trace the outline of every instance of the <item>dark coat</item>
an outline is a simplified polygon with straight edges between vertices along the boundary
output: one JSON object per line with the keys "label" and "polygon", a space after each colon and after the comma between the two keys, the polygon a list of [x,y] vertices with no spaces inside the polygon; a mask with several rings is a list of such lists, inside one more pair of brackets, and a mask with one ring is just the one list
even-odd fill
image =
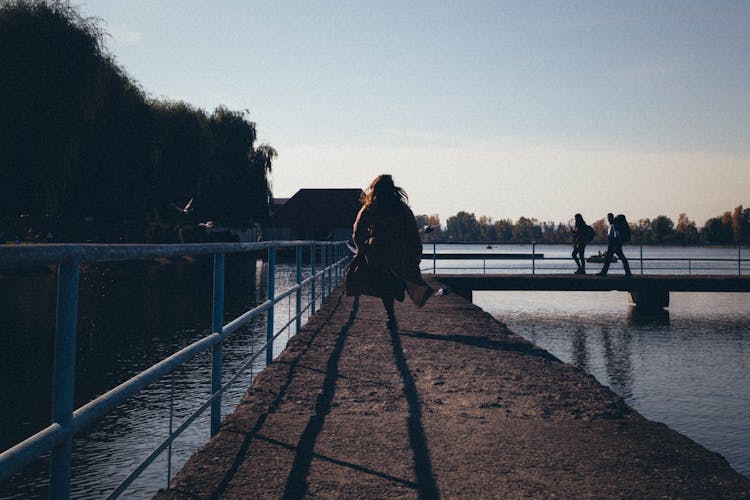
{"label": "dark coat", "polygon": [[353,237],[357,252],[347,270],[346,285],[346,294],[351,296],[363,294],[384,298],[403,298],[404,288],[414,303],[421,307],[434,292],[422,279],[419,267],[422,250],[422,244],[413,213],[406,204],[400,203],[387,207],[380,205],[376,202],[369,206],[363,206],[354,222]]}

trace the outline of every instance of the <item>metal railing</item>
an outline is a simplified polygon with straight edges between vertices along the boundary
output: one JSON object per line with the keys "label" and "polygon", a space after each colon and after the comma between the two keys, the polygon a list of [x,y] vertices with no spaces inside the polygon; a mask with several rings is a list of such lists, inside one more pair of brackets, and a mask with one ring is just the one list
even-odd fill
{"label": "metal railing", "polygon": [[[550,257],[536,251],[536,243],[525,244],[531,247],[531,254],[496,253],[454,254],[437,252],[437,243],[425,246],[432,251],[422,254],[423,261],[431,261],[431,267],[421,267],[422,271],[430,271],[434,274],[446,271],[457,271],[462,270],[476,272],[481,268],[469,266],[440,266],[438,269],[437,260],[477,261],[482,263],[481,273],[486,274],[493,271],[512,271],[516,273],[529,272],[533,275],[540,271],[544,272],[553,271],[571,271],[576,268],[570,265],[573,261],[572,257]],[[750,265],[750,258],[743,258],[742,247],[737,246],[737,258],[683,257],[644,257],[643,252],[644,245],[640,245],[638,256],[626,255],[633,272],[638,272],[642,275],[647,271],[651,272],[670,271],[674,272],[679,271],[692,275],[697,271],[712,271],[724,274],[735,273],[739,276],[743,276],[743,271],[747,272]],[[494,265],[488,266],[488,261],[492,262],[502,260],[525,263],[523,265],[503,266]],[[549,263],[565,262],[570,264],[565,266],[543,265]],[[590,266],[602,265],[600,262],[586,262]],[[664,265],[671,261],[682,265],[670,266]],[[619,260],[612,263],[617,264]]]}
{"label": "metal railing", "polygon": [[[264,351],[267,365],[274,359],[273,342],[294,323],[298,334],[302,326],[302,315],[307,312],[314,315],[317,302],[322,303],[343,277],[343,267],[348,262],[350,254],[345,242],[292,241],[287,242],[191,244],[181,245],[18,245],[0,246],[0,268],[58,264],[57,311],[53,377],[53,408],[51,425],[0,454],[0,484],[34,460],[50,452],[50,497],[55,498],[70,498],[70,488],[73,436],[92,425],[120,404],[159,378],[174,374],[174,370],[201,352],[211,349],[211,396],[174,429],[170,413],[169,435],[109,494],[109,498],[118,497],[160,455],[167,449],[169,462],[168,477],[171,473],[171,443],[210,406],[210,432],[212,436],[219,431],[221,419],[221,396]],[[213,256],[213,288],[212,333],[192,343],[79,408],[74,410],[73,390],[75,382],[75,367],[80,264],[187,256]],[[268,272],[268,293],[265,301],[223,325],[225,254],[254,253],[267,250]],[[265,343],[222,385],[222,343],[225,338],[256,317],[267,314]],[[275,290],[276,252],[278,248],[295,248],[296,283],[277,295]],[[274,305],[295,294],[295,316],[277,332],[274,326]],[[311,276],[302,280],[302,250],[309,247]],[[310,299],[306,308],[302,307],[303,288],[309,286]],[[315,262],[318,249],[320,253],[320,262]]]}

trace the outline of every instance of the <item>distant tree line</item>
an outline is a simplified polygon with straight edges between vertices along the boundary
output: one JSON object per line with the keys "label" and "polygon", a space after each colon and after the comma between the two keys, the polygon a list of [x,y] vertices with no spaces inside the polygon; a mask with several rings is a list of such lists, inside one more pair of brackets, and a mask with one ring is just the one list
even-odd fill
{"label": "distant tree line", "polygon": [[245,229],[268,219],[271,191],[267,175],[277,152],[268,145],[255,146],[256,128],[246,112],[219,107],[210,114],[185,103],[150,98],[103,48],[103,33],[95,21],[84,18],[66,2],[25,0],[1,2],[0,7],[0,240],[44,241],[163,242],[176,240],[176,227],[198,228],[200,222]]}
{"label": "distant tree line", "polygon": [[[515,222],[511,219],[502,219],[495,221],[486,216],[477,217],[472,213],[462,211],[448,218],[444,227],[438,215],[416,215],[419,227],[430,227],[423,237],[424,242],[504,243],[526,243],[534,241],[538,243],[570,243],[572,239],[572,220],[566,223],[547,221],[540,221],[534,218],[521,217]],[[668,216],[660,215],[652,219],[641,219],[635,222],[630,221],[632,233],[631,243],[684,245],[695,244],[750,244],[750,209],[739,206],[732,211],[727,211],[723,215],[711,218],[700,228],[684,213],[680,214],[676,224]],[[607,241],[608,223],[603,217],[591,223],[596,235],[594,242],[603,243]]]}

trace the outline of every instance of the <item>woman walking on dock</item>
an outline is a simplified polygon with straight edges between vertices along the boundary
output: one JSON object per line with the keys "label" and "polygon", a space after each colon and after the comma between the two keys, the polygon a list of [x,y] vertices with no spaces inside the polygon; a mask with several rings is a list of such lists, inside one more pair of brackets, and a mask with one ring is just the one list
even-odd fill
{"label": "woman walking on dock", "polygon": [[586,224],[581,214],[577,213],[575,216],[575,222],[572,230],[574,235],[572,256],[577,266],[576,274],[585,274],[585,263],[586,263],[584,254],[586,245],[594,238],[595,233],[592,227]]}
{"label": "woman walking on dock", "polygon": [[408,198],[404,190],[396,186],[391,176],[384,173],[373,180],[362,198],[362,205],[353,226],[353,238],[357,252],[347,269],[346,284],[346,294],[350,296],[369,295],[381,298],[387,314],[387,328],[397,331],[397,323],[394,308],[394,300],[404,301],[405,292],[418,307],[423,306],[434,292],[423,280],[419,268],[422,250],[422,244],[413,213],[407,204]]}

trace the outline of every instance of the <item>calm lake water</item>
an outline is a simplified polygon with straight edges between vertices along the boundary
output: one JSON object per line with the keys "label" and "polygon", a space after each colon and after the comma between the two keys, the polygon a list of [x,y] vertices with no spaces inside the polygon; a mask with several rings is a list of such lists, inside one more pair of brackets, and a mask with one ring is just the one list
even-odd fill
{"label": "calm lake water", "polygon": [[[565,361],[587,370],[648,418],[661,421],[727,458],[735,469],[750,477],[750,379],[750,294],[672,294],[669,311],[655,317],[637,316],[622,293],[488,292],[475,294],[475,302],[510,327]],[[77,368],[76,407],[81,405],[208,333],[211,319],[211,264],[200,261],[192,263],[133,263],[87,268],[81,274]],[[48,426],[50,418],[56,275],[0,277],[0,449],[4,449]],[[75,440],[72,493],[75,498],[100,498],[112,490],[169,433],[170,395],[174,389],[174,426],[178,425],[209,395],[210,359],[206,353],[195,358],[171,377],[156,382]],[[225,322],[261,302],[266,295],[265,273],[246,259],[227,259]],[[265,321],[261,316],[225,342],[224,361],[229,376],[265,339]],[[46,497],[48,460],[41,459],[0,489],[0,499]],[[173,474],[209,437],[207,413],[174,442],[171,467]],[[126,497],[148,497],[167,484],[168,463],[164,454],[129,489]],[[644,257],[737,258],[737,249],[646,247]],[[538,272],[573,272],[572,261],[546,259],[569,256],[570,246],[539,246],[533,250],[546,256],[536,263]],[[229,413],[264,363],[262,356],[223,399],[223,413]],[[531,246],[503,245],[490,249],[474,245],[439,245],[438,252],[500,252],[531,253]],[[736,274],[736,263],[718,263],[691,261],[691,272]],[[646,273],[671,273],[686,262],[647,261]],[[294,267],[281,263],[277,277],[277,293],[293,281]],[[484,265],[511,267],[487,272],[521,272],[530,262],[489,261]],[[280,327],[289,320],[293,306],[289,301],[276,308],[275,324]],[[471,266],[473,272],[482,272],[482,262],[442,261],[449,267]],[[628,255],[640,257],[639,247],[629,247]],[[277,341],[276,353],[285,345],[286,334]],[[616,264],[610,272],[621,273],[623,268]],[[587,255],[604,247],[590,246]],[[592,263],[590,272],[600,269]]]}
{"label": "calm lake water", "polygon": [[[750,478],[750,293],[670,293],[670,307],[659,314],[643,315],[628,304],[627,292],[474,292],[474,302],[516,332],[563,360],[584,370],[625,399],[629,405],[649,419],[662,422],[725,457],[735,470]],[[644,256],[664,258],[671,257],[700,258],[737,258],[737,248],[645,247]],[[691,272],[737,274],[737,262],[693,261]],[[647,273],[674,274],[685,262],[654,261],[645,263]],[[638,273],[639,247],[626,249],[634,273]],[[567,248],[542,246],[545,256],[567,256]],[[550,272],[573,272],[575,264],[567,263],[567,269],[557,269]],[[601,270],[601,264],[589,264],[588,271],[592,273]],[[622,274],[622,267],[615,263],[609,274]],[[743,259],[750,255],[750,249],[742,248]],[[557,267],[565,267],[565,261],[557,261]],[[657,266],[663,269],[649,271],[649,266]],[[595,246],[587,255],[598,250]]]}

